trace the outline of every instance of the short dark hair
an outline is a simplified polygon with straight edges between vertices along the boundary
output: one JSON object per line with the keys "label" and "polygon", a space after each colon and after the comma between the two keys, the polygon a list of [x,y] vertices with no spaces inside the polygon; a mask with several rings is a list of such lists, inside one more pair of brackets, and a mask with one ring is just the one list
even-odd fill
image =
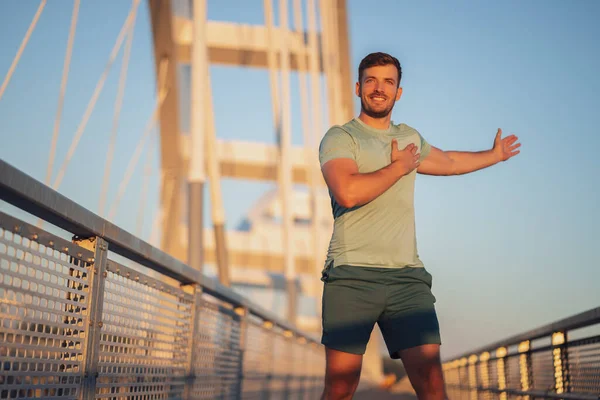
{"label": "short dark hair", "polygon": [[398,59],[386,53],[379,52],[375,52],[370,54],[363,58],[359,65],[358,72],[358,79],[360,83],[363,76],[364,70],[371,67],[376,66],[393,65],[397,68],[398,74],[398,80],[397,85],[399,86],[402,75],[402,69],[400,63]]}

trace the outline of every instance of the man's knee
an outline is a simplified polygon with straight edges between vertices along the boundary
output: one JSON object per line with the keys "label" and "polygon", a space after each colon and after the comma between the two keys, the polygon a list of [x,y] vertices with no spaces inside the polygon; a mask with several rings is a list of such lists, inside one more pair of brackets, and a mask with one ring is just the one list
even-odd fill
{"label": "man's knee", "polygon": [[439,345],[424,345],[413,348],[404,350],[401,353],[402,360],[410,380],[419,398],[428,399],[446,399],[444,379],[439,354]]}
{"label": "man's knee", "polygon": [[362,356],[338,351],[331,349],[327,349],[327,367],[325,379],[325,387],[322,400],[336,400],[351,399],[358,385],[360,378],[362,363]]}
{"label": "man's knee", "polygon": [[433,362],[429,363],[423,363],[416,368],[416,371],[410,379],[413,386],[418,395],[425,395],[434,396],[431,398],[438,398],[442,399],[445,398],[445,387],[442,370],[438,363]]}
{"label": "man's knee", "polygon": [[330,379],[326,380],[322,400],[342,400],[351,399],[358,385],[360,370],[355,376],[351,377],[347,377],[336,379]]}

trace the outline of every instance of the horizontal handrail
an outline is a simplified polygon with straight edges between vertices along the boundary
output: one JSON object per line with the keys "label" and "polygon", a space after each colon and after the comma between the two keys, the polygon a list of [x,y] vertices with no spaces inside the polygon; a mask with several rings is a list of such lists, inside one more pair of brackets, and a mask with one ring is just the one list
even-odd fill
{"label": "horizontal handrail", "polygon": [[255,304],[236,292],[220,283],[217,279],[206,276],[184,263],[97,215],[4,161],[0,159],[0,199],[5,201],[23,210],[81,238],[99,236],[108,242],[110,251],[177,280],[183,285],[196,284],[200,285],[203,291],[221,300],[227,301],[234,306],[246,308],[250,313],[317,344],[317,339],[302,332],[273,313]]}

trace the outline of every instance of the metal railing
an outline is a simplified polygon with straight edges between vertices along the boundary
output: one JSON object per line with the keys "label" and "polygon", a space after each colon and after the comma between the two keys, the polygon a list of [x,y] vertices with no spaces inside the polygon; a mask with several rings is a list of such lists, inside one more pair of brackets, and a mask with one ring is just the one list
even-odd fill
{"label": "metal railing", "polygon": [[600,324],[600,307],[599,307],[473,351],[455,359],[444,363],[443,367],[450,400],[470,399],[600,399]]}
{"label": "metal railing", "polygon": [[67,232],[74,240],[44,230],[4,212],[0,214],[0,399],[42,398],[47,399],[160,399],[183,398],[206,399],[261,399],[318,398],[322,388],[324,365],[324,350],[318,342],[242,296],[97,216],[6,163],[0,160],[0,199]]}

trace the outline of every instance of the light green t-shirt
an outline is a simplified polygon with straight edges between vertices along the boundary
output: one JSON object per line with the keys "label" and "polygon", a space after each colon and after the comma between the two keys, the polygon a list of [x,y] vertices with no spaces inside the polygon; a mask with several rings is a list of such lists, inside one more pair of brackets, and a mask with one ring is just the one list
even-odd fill
{"label": "light green t-shirt", "polygon": [[[416,169],[404,176],[377,198],[366,204],[349,209],[343,207],[337,203],[330,192],[334,221],[334,227],[327,255],[326,265],[333,261],[333,267],[344,265],[393,268],[412,267],[424,267],[418,255],[416,240],[414,202],[414,189]],[[319,157],[321,166],[332,159],[341,158],[350,158],[356,162],[360,173],[373,172],[391,164],[391,139],[397,138],[399,150],[411,143],[418,147],[422,161],[432,148],[416,130],[404,124],[394,125],[392,121],[389,129],[383,130],[370,127],[356,117],[344,125],[331,127],[322,139],[319,148]]]}

